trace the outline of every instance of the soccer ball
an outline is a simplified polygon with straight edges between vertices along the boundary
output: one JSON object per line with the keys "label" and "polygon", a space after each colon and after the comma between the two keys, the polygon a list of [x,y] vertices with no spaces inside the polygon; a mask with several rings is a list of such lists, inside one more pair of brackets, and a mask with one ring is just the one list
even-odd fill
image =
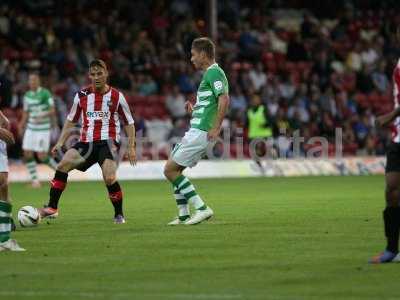
{"label": "soccer ball", "polygon": [[21,226],[24,227],[30,227],[37,226],[39,223],[41,219],[40,214],[37,209],[31,206],[24,206],[19,209],[18,214],[18,220]]}

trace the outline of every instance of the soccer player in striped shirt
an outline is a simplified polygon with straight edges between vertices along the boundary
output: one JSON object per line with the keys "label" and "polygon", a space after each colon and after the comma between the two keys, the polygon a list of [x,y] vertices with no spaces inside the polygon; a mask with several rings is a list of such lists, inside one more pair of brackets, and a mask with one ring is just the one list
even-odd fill
{"label": "soccer player in striped shirt", "polygon": [[23,115],[19,126],[19,130],[21,134],[25,129],[22,147],[24,151],[24,157],[31,179],[32,187],[40,187],[40,183],[37,174],[36,161],[34,155],[36,153],[39,160],[44,163],[55,169],[57,164],[49,155],[51,127],[56,125],[56,118],[53,100],[52,96],[49,90],[40,86],[40,80],[39,75],[33,73],[29,75],[29,91],[24,94]]}
{"label": "soccer player in striped shirt", "polygon": [[[369,262],[375,264],[395,262],[400,262],[399,244],[400,224],[400,58],[393,72],[393,86],[394,110],[387,114],[378,117],[375,124],[379,127],[386,126],[394,121],[392,128],[392,141],[387,150],[386,156],[387,156],[385,175],[385,181],[386,185],[385,190],[385,194],[386,206],[383,212],[384,229],[387,242],[385,250],[381,253],[371,258]],[[400,25],[397,29],[397,39],[400,43]]]}
{"label": "soccer player in striped shirt", "polygon": [[102,60],[96,59],[89,64],[89,77],[92,83],[90,87],[80,91],[75,95],[73,105],[62,130],[59,140],[52,150],[53,155],[57,153],[63,146],[77,122],[81,119],[82,123],[79,142],[66,152],[57,167],[54,178],[51,182],[50,196],[48,204],[45,208],[39,209],[42,217],[57,217],[59,199],[67,183],[68,172],[74,169],[85,171],[94,164],[98,163],[101,168],[104,180],[108,190],[109,197],[114,207],[114,223],[120,224],[125,222],[122,206],[122,190],[116,178],[117,163],[115,150],[119,147],[120,139],[120,119],[125,123],[124,129],[128,137],[128,145],[127,154],[132,165],[136,164],[135,139],[135,132],[134,121],[125,98],[121,92],[107,84],[108,73],[106,65]]}
{"label": "soccer player in striped shirt", "polygon": [[[196,102],[194,106],[187,102],[186,108],[192,115],[191,122],[191,128],[185,134],[180,143],[176,145],[171,155],[164,168],[164,175],[172,184],[174,190],[174,194],[178,208],[178,217],[167,225],[177,225],[181,224],[192,225],[199,223],[212,217],[213,213],[212,209],[206,205],[202,199],[197,193],[191,182],[182,173],[185,168],[195,166],[200,159],[204,156],[209,145],[213,145],[215,140],[219,135],[224,117],[229,105],[228,82],[224,72],[215,61],[215,44],[208,38],[198,38],[193,41],[191,51],[191,61],[197,69],[203,70],[204,73],[198,89]],[[193,205],[195,209],[194,216],[190,216],[189,204]]]}

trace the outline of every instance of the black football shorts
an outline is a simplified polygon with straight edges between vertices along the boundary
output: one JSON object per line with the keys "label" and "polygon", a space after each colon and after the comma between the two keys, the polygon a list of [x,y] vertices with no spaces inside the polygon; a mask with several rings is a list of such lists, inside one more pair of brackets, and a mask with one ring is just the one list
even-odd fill
{"label": "black football shorts", "polygon": [[400,172],[400,143],[394,143],[392,142],[389,146],[386,155],[387,157],[385,173],[394,172]]}
{"label": "black football shorts", "polygon": [[119,146],[118,144],[112,141],[97,141],[93,142],[77,142],[72,148],[76,149],[86,161],[75,168],[81,171],[86,171],[88,168],[97,163],[101,166],[106,159],[108,159],[116,161],[117,157],[117,153]]}

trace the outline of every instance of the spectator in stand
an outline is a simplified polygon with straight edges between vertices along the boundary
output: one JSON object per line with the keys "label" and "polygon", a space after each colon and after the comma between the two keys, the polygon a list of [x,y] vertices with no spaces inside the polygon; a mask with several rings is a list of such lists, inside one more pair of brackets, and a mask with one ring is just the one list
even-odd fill
{"label": "spectator in stand", "polygon": [[366,141],[367,137],[371,130],[367,115],[365,114],[361,116],[355,116],[354,121],[353,130],[354,130],[357,142],[360,148],[362,148],[366,145]]}
{"label": "spectator in stand", "polygon": [[143,76],[143,79],[141,83],[138,88],[138,91],[139,95],[146,96],[153,95],[157,93],[158,92],[158,88],[156,83],[152,78],[150,75],[147,74]]}
{"label": "spectator in stand", "polygon": [[185,107],[185,100],[184,96],[180,93],[178,85],[174,85],[172,89],[172,92],[168,92],[166,96],[166,106],[173,120],[179,119],[184,117],[187,115]]}
{"label": "spectator in stand", "polygon": [[372,92],[374,89],[375,88],[374,83],[372,79],[371,72],[371,67],[366,65],[366,66],[363,67],[362,71],[358,74],[357,79],[357,89],[364,93],[368,94]]}
{"label": "spectator in stand", "polygon": [[229,106],[230,111],[229,115],[233,116],[236,115],[244,115],[247,109],[248,103],[247,105],[247,100],[243,93],[241,88],[238,86],[234,86],[231,91],[230,96],[230,108]]}
{"label": "spectator in stand", "polygon": [[292,99],[294,96],[296,92],[296,87],[293,83],[293,82],[288,73],[284,73],[280,78],[280,82],[278,86],[278,89],[281,97],[287,100]]}
{"label": "spectator in stand", "polygon": [[361,46],[360,42],[356,42],[355,46],[348,54],[346,60],[346,66],[352,71],[358,72],[361,71],[363,63],[362,61],[361,54]]}
{"label": "spectator in stand", "polygon": [[287,59],[290,61],[296,62],[301,61],[305,61],[309,60],[309,54],[305,48],[305,44],[301,39],[301,38],[300,34],[296,34],[295,38],[290,41],[288,45],[287,55]]}
{"label": "spectator in stand", "polygon": [[371,66],[375,64],[379,58],[378,54],[374,47],[372,46],[372,42],[367,42],[366,40],[363,44],[363,49],[361,52],[361,59],[364,66]]}
{"label": "spectator in stand", "polygon": [[256,64],[255,68],[251,69],[249,73],[249,78],[256,93],[259,93],[264,86],[265,86],[267,81],[267,77],[265,73],[264,72],[264,68],[262,64],[260,62]]}
{"label": "spectator in stand", "polygon": [[168,136],[168,140],[171,144],[171,146],[174,146],[177,142],[181,140],[185,133],[188,129],[188,123],[186,120],[182,119],[176,119],[172,129],[171,130]]}
{"label": "spectator in stand", "polygon": [[[287,14],[268,15],[261,9],[255,10],[253,3],[240,1],[222,1],[219,5],[218,36],[219,62],[226,71],[232,90],[238,89],[239,96],[233,104],[229,123],[236,127],[242,124],[240,112],[247,110],[250,104],[242,100],[241,91],[246,98],[255,92],[259,93],[271,116],[278,116],[282,126],[286,121],[313,135],[320,135],[330,131],[312,124],[321,124],[325,111],[328,122],[332,120],[340,126],[344,120],[360,114],[363,108],[373,107],[373,114],[378,115],[391,107],[391,99],[381,98],[384,103],[371,103],[366,95],[376,91],[383,95],[390,93],[390,76],[384,69],[391,70],[399,55],[394,30],[398,22],[398,15],[395,10],[385,8],[383,2],[376,4],[379,8],[368,11],[368,3],[359,8],[356,3],[350,8],[335,2],[336,10],[329,11],[330,21],[326,22],[324,9],[316,11],[291,11],[289,20]],[[194,93],[202,74],[195,72],[186,58],[192,39],[206,33],[202,19],[205,13],[197,8],[203,5],[201,0],[164,2],[139,0],[126,4],[127,9],[121,10],[118,1],[107,5],[99,3],[93,11],[91,1],[83,0],[69,5],[68,10],[57,10],[57,14],[47,15],[48,11],[57,9],[56,1],[45,1],[44,7],[26,7],[27,3],[14,2],[0,3],[0,107],[20,107],[21,82],[26,81],[26,73],[34,69],[39,71],[47,85],[60,99],[57,103],[63,104],[68,111],[74,92],[87,84],[85,73],[88,63],[95,57],[102,57],[112,68],[110,75],[111,84],[123,90],[129,95],[141,94],[145,97],[163,94],[165,86],[178,85],[181,93],[188,95]],[[147,120],[157,118],[175,119],[174,111],[167,103],[165,108],[170,112],[169,116],[163,116],[164,107],[160,107],[160,103],[154,102],[158,107],[153,110],[152,104],[144,99],[145,106],[138,107]],[[386,134],[371,132],[371,141],[375,138],[377,147],[386,147]],[[74,17],[83,11],[91,11],[86,19],[78,20]],[[274,2],[274,9],[285,10],[285,6]],[[356,134],[360,126],[355,126],[350,128]],[[373,143],[363,143],[360,147],[365,147]],[[363,148],[359,153],[370,153]],[[372,15],[379,10],[379,17]],[[265,4],[265,8],[272,8],[270,4]]]}
{"label": "spectator in stand", "polygon": [[386,68],[386,63],[385,61],[381,61],[378,66],[377,70],[376,70],[372,73],[371,78],[375,88],[381,93],[383,94],[388,91],[390,87],[390,83],[388,78],[385,72]]}
{"label": "spectator in stand", "polygon": [[310,117],[309,113],[305,105],[301,100],[302,99],[298,97],[294,99],[294,103],[290,106],[288,110],[287,115],[289,119],[296,119],[301,123],[306,123],[309,121]]}
{"label": "spectator in stand", "polygon": [[267,107],[262,103],[261,98],[258,94],[253,94],[251,98],[251,106],[247,112],[247,116],[248,136],[250,140],[255,142],[252,143],[254,147],[253,159],[260,169],[260,170],[264,175],[265,171],[261,161],[267,153],[268,149],[265,143],[265,141],[273,136],[273,132],[271,119],[268,113]]}

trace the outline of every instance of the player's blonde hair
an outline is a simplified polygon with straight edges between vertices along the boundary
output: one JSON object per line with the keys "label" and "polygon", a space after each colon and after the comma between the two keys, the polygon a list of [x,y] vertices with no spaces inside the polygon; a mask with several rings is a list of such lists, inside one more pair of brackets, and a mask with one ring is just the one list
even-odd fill
{"label": "player's blonde hair", "polygon": [[193,40],[192,44],[192,48],[199,52],[204,51],[207,56],[210,59],[215,59],[215,45],[213,41],[210,38],[206,37],[201,37]]}

